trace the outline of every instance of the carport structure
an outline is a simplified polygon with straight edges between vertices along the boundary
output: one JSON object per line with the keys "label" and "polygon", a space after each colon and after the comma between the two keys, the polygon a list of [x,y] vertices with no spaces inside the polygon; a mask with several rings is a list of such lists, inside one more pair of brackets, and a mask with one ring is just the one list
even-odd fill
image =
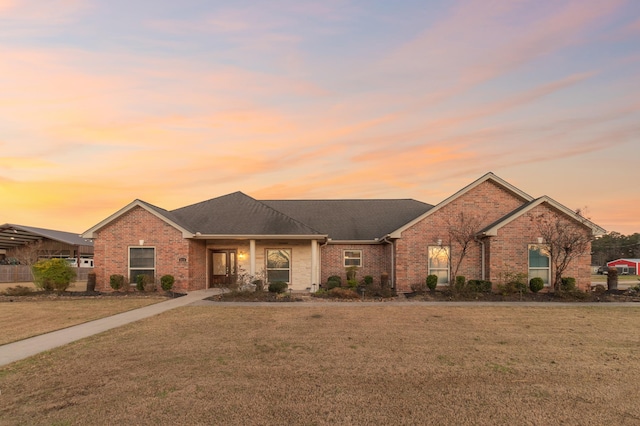
{"label": "carport structure", "polygon": [[12,257],[13,252],[31,244],[42,242],[41,247],[38,248],[43,251],[40,255],[44,257],[67,257],[71,258],[88,257],[93,257],[93,242],[76,234],[68,232],[11,224],[0,225],[0,254],[5,254],[6,257]]}

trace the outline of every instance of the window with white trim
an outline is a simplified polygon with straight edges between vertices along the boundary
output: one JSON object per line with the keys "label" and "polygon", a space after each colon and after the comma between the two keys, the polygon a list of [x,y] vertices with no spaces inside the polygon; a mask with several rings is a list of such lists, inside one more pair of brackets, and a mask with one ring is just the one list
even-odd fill
{"label": "window with white trim", "polygon": [[149,275],[152,279],[152,283],[155,275],[155,247],[129,247],[129,279],[131,283],[136,283],[136,275]]}
{"label": "window with white trim", "polygon": [[266,263],[267,283],[280,282],[291,283],[291,249],[266,249]]}
{"label": "window with white trim", "polygon": [[529,280],[535,277],[539,277],[543,279],[545,287],[550,285],[550,258],[548,246],[544,244],[529,244],[528,249],[528,260],[529,264],[528,275]]}
{"label": "window with white trim", "polygon": [[362,250],[343,250],[343,257],[344,267],[351,267],[353,266],[358,267],[362,267]]}
{"label": "window with white trim", "polygon": [[449,268],[450,250],[449,246],[428,246],[428,274],[438,276],[438,284],[449,284]]}

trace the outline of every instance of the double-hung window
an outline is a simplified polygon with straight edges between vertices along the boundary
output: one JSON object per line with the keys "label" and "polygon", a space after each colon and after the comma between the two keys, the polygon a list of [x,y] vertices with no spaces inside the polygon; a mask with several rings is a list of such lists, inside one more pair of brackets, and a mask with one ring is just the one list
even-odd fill
{"label": "double-hung window", "polygon": [[268,283],[278,282],[281,281],[289,284],[291,281],[291,249],[266,249],[266,265],[267,279]]}
{"label": "double-hung window", "polygon": [[449,284],[449,272],[450,248],[447,246],[428,246],[428,266],[429,274],[438,276],[438,284]]}
{"label": "double-hung window", "polygon": [[129,247],[129,279],[131,283],[136,283],[136,276],[141,275],[147,275],[151,277],[152,281],[155,275],[155,248],[151,247]]}
{"label": "double-hung window", "polygon": [[550,258],[548,248],[548,246],[541,244],[530,244],[528,247],[529,271],[529,280],[535,277],[539,277],[543,279],[545,286],[548,286],[550,282]]}
{"label": "double-hung window", "polygon": [[358,267],[362,267],[362,250],[343,250],[343,257],[344,267],[351,267],[353,266]]}

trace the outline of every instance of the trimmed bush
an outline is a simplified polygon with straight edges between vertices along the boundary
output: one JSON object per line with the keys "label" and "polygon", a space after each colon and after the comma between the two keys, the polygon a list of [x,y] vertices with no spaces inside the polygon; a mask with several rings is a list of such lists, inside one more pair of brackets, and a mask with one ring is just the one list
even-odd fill
{"label": "trimmed bush", "polygon": [[117,291],[124,286],[125,278],[123,275],[115,274],[110,276],[110,284],[111,288]]}
{"label": "trimmed bush", "polygon": [[534,293],[538,292],[544,288],[544,282],[542,278],[538,277],[535,277],[530,280],[529,285],[530,290]]}
{"label": "trimmed bush", "polygon": [[365,286],[366,285],[372,285],[374,280],[372,276],[370,275],[368,275],[363,278]]}
{"label": "trimmed bush", "polygon": [[491,293],[492,289],[492,282],[485,280],[469,280],[466,286],[469,292],[483,293]]}
{"label": "trimmed bush", "polygon": [[576,282],[575,278],[571,277],[565,277],[561,278],[561,290],[564,291],[568,292],[575,291],[576,289]]}
{"label": "trimmed bush", "polygon": [[455,279],[455,290],[460,291],[464,290],[465,289],[466,279],[464,276],[456,276]]}
{"label": "trimmed bush", "polygon": [[342,280],[340,276],[336,275],[333,275],[328,277],[327,282],[333,281],[338,283],[338,286],[341,286],[342,284]]}
{"label": "trimmed bush", "polygon": [[140,274],[136,276],[136,289],[141,292],[144,292],[147,288],[151,281],[151,277],[148,275],[144,274]]}
{"label": "trimmed bush", "polygon": [[278,293],[276,294],[284,293],[287,289],[288,287],[287,283],[280,281],[275,281],[277,282],[270,283],[268,287],[268,292],[273,293]]}
{"label": "trimmed bush", "polygon": [[170,291],[172,288],[175,281],[175,278],[171,275],[168,274],[163,276],[160,278],[161,288],[165,291]]}
{"label": "trimmed bush", "polygon": [[437,275],[433,274],[429,275],[428,275],[426,279],[426,286],[432,291],[434,291],[436,289],[438,281],[438,279]]}
{"label": "trimmed bush", "polygon": [[356,279],[352,279],[347,281],[347,286],[351,289],[356,289],[358,286],[358,282]]}
{"label": "trimmed bush", "polygon": [[32,266],[32,270],[34,279],[34,284],[39,288],[48,291],[65,291],[73,280],[76,278],[76,272],[68,263],[65,259],[53,258],[54,259],[43,260],[39,261]]}

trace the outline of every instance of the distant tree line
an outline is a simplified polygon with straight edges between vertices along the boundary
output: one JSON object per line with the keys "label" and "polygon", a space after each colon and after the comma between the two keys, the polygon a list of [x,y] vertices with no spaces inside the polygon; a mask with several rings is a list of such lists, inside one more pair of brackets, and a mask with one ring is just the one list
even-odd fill
{"label": "distant tree line", "polygon": [[622,258],[640,258],[640,233],[636,233],[626,236],[616,232],[612,232],[592,241],[592,265],[599,265],[604,266],[606,262]]}

